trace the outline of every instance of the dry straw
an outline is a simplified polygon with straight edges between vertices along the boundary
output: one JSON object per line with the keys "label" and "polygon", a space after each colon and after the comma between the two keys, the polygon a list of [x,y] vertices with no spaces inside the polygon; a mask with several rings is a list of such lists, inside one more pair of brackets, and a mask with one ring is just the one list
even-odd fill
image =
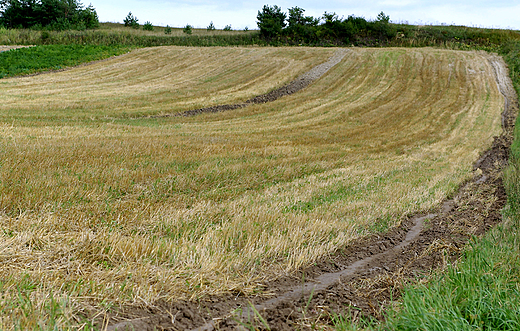
{"label": "dry straw", "polygon": [[[3,282],[4,308],[17,293],[21,277],[31,284],[27,294],[33,301],[34,321],[42,320],[49,298],[58,298],[67,321],[103,308],[108,304],[149,304],[159,299],[174,300],[224,292],[251,293],[258,289],[258,283],[305,266],[357,237],[398,224],[406,215],[434,208],[472,174],[472,164],[500,131],[500,115],[503,104],[486,54],[429,49],[352,49],[343,61],[307,89],[273,102],[228,112],[185,118],[146,119],[136,117],[243,101],[283,85],[331,56],[334,50],[314,48],[168,48],[140,49],[117,59],[60,73],[0,81],[0,147],[0,206],[4,212],[0,220],[2,230],[0,278]],[[1,318],[6,329],[11,320],[23,319],[23,308],[14,308]]]}

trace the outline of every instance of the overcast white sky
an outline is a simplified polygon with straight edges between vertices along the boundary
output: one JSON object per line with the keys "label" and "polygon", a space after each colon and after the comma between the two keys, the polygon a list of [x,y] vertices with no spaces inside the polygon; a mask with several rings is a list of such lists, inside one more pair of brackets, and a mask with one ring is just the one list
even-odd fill
{"label": "overcast white sky", "polygon": [[520,30],[520,0],[439,0],[435,1],[417,0],[377,0],[371,1],[349,0],[312,1],[306,0],[250,1],[228,0],[213,1],[207,0],[195,0],[191,1],[179,0],[82,0],[83,5],[92,4],[97,11],[101,22],[122,22],[130,10],[138,19],[140,24],[150,21],[154,25],[181,27],[189,24],[195,27],[206,28],[212,20],[217,28],[222,28],[230,23],[233,29],[242,29],[246,26],[250,29],[256,29],[256,14],[266,4],[280,6],[286,13],[288,8],[296,6],[305,9],[305,14],[319,18],[325,12],[336,12],[340,17],[352,15],[364,17],[368,19],[374,19],[380,11],[384,11],[393,22],[407,22],[411,24],[451,24],[492,28],[508,28]]}

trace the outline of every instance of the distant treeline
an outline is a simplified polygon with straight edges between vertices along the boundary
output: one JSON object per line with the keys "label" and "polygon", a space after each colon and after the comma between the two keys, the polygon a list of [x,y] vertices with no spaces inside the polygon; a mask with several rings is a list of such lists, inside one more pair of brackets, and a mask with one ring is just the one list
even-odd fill
{"label": "distant treeline", "polygon": [[287,15],[279,6],[264,5],[262,10],[258,11],[257,22],[261,37],[268,43],[273,44],[299,45],[348,46],[352,45],[361,46],[437,46],[448,43],[455,43],[485,46],[501,44],[504,40],[518,39],[518,32],[500,30],[472,28],[461,26],[429,26],[421,27],[404,24],[395,24],[390,22],[390,17],[383,12],[379,13],[376,19],[371,21],[364,18],[351,15],[346,18],[341,18],[335,13],[325,12],[322,17],[304,16],[305,10],[299,7],[290,8]]}
{"label": "distant treeline", "polygon": [[61,30],[78,30],[93,29],[99,26],[98,16],[92,4],[85,8],[80,1],[76,0],[0,0],[0,25],[9,28],[25,28],[38,29]]}
{"label": "distant treeline", "polygon": [[295,7],[288,9],[288,15],[277,6],[264,5],[262,10],[258,11],[257,20],[257,24],[260,30],[260,35],[266,40],[271,42],[275,41],[292,44],[321,44],[325,43],[334,44],[349,44],[357,41],[361,39],[367,39],[385,41],[396,37],[398,32],[396,26],[390,23],[390,18],[383,12],[379,13],[376,20],[372,21],[367,21],[364,17],[349,16],[345,19],[340,18],[336,13],[331,13],[325,12],[323,16],[319,18],[304,15],[305,10],[299,7]]}

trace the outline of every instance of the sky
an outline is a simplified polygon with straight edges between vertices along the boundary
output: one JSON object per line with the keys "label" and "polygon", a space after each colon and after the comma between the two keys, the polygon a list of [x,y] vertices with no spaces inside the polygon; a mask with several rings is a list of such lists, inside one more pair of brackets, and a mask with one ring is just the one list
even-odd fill
{"label": "sky", "polygon": [[520,0],[496,0],[492,1],[476,0],[439,0],[435,1],[417,0],[374,0],[370,1],[348,0],[311,1],[305,0],[280,0],[276,2],[260,1],[253,0],[249,1],[227,0],[214,1],[204,0],[146,0],[83,0],[84,5],[92,4],[96,10],[101,22],[122,22],[130,11],[138,19],[140,24],[150,21],[154,25],[180,27],[190,24],[196,28],[206,28],[212,21],[218,30],[229,24],[234,29],[257,29],[256,16],[265,4],[280,6],[285,13],[290,8],[297,6],[304,9],[306,16],[321,17],[324,12],[335,12],[339,17],[353,15],[369,19],[375,19],[382,10],[389,17],[392,22],[420,25],[435,24],[462,25],[476,27],[510,29],[520,30]]}

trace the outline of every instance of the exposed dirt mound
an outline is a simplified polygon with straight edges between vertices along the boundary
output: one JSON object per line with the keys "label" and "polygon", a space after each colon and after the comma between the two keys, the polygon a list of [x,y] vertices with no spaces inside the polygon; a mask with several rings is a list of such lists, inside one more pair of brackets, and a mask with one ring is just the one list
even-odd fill
{"label": "exposed dirt mound", "polygon": [[497,74],[497,82],[506,100],[502,123],[504,132],[500,137],[496,137],[492,146],[475,164],[478,175],[461,187],[455,197],[446,201],[432,214],[416,216],[404,221],[400,226],[382,234],[377,234],[359,240],[323,259],[313,266],[288,277],[264,284],[264,293],[256,297],[243,298],[240,294],[205,298],[195,302],[159,303],[146,309],[130,308],[110,317],[107,330],[188,330],[234,330],[244,325],[262,329],[266,323],[273,330],[310,329],[312,323],[328,324],[333,313],[351,313],[354,319],[361,315],[369,315],[379,318],[383,317],[382,312],[386,304],[400,296],[400,290],[404,282],[429,274],[434,270],[445,267],[447,263],[458,258],[463,247],[473,235],[481,235],[501,221],[501,211],[507,200],[501,177],[502,171],[507,164],[515,117],[518,111],[518,101],[506,74],[505,65],[501,59],[495,56],[489,56]]}

